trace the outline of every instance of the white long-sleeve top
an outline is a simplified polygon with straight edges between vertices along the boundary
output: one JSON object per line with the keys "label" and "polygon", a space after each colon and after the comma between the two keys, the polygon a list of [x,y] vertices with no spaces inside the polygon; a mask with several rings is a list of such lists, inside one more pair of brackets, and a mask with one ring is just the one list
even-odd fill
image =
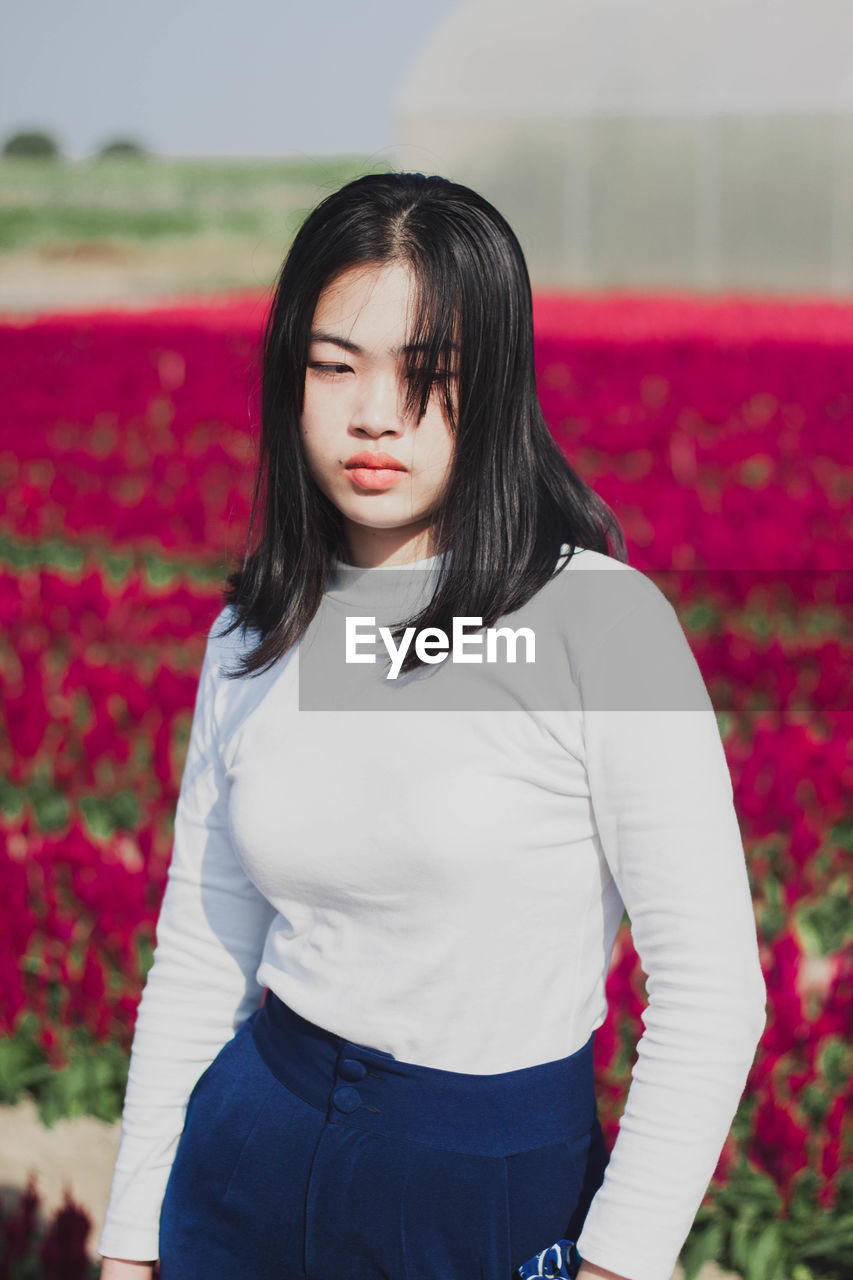
{"label": "white long-sleeve top", "polygon": [[[253,633],[218,637],[230,611],[222,610],[208,637],[175,820],[173,852],[157,927],[157,945],[138,1009],[115,1173],[99,1250],[105,1257],[156,1259],[160,1209],[193,1084],[270,988],[299,1014],[345,1037],[420,1064],[459,1072],[498,1073],[562,1058],[579,1049],[606,1018],[605,982],[616,932],[626,909],[649,993],[626,1103],[612,1155],[577,1242],[581,1257],[633,1280],[669,1280],[730,1129],[765,1022],[765,986],[731,781],[712,703],[675,611],[651,579],[631,566],[585,548],[533,600],[545,666],[531,683],[505,664],[475,669],[486,702],[441,696],[448,662],[430,667],[432,702],[408,711],[385,680],[381,708],[318,709],[304,639],[260,677],[224,679]],[[320,612],[365,616],[371,601],[358,593],[372,571],[344,571],[339,561]],[[407,567],[436,572],[440,556]]]}

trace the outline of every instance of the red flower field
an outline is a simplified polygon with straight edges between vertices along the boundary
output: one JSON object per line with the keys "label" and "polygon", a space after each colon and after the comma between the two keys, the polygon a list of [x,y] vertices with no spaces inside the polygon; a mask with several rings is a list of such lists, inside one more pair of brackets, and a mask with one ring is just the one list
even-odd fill
{"label": "red flower field", "polygon": [[[0,1077],[9,1102],[30,1088],[49,1116],[79,1095],[95,1113],[114,1119],[167,868],[174,812],[205,635],[218,611],[224,573],[242,553],[257,438],[258,347],[265,300],[246,298],[147,314],[98,313],[6,322],[0,335],[4,427],[0,447],[0,593],[2,694],[0,872],[4,927],[0,932]],[[631,562],[655,578],[675,603],[719,715],[747,854],[769,1002],[769,1022],[708,1198],[707,1226],[724,1214],[725,1186],[744,1168],[779,1197],[769,1217],[796,1221],[799,1196],[836,1221],[852,1144],[846,1103],[852,1069],[853,965],[850,859],[853,836],[853,306],[831,303],[630,296],[576,298],[540,295],[536,300],[538,378],[545,417],[574,467],[612,505],[626,532]],[[624,924],[608,982],[610,1016],[596,1037],[601,1122],[613,1142],[645,999],[643,976]],[[58,1090],[58,1077],[76,1072],[74,1090]]]}

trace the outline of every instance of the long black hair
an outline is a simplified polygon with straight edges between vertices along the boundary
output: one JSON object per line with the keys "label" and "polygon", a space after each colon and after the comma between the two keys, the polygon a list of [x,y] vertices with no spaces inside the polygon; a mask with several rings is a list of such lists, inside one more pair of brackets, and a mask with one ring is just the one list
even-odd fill
{"label": "long black hair", "polygon": [[[454,444],[449,476],[431,530],[436,555],[450,550],[429,604],[405,625],[452,631],[454,616],[481,616],[485,628],[522,606],[567,564],[578,545],[627,561],[624,536],[613,510],[573,471],[544,420],[536,388],[531,287],[521,245],[503,216],[476,191],[440,176],[393,171],[359,177],[323,199],[302,223],[279,272],[262,342],[260,450],[244,564],[228,576],[224,597],[236,617],[223,635],[239,626],[255,629],[261,638],[232,677],[261,672],[280,658],[303,636],[321,603],[334,556],[346,559],[342,515],[314,482],[301,446],[300,427],[311,323],[322,290],[349,267],[398,263],[412,270],[416,294],[410,343],[419,350],[407,357],[407,411],[423,418],[440,363],[457,341],[457,411],[450,388],[437,375]],[[412,645],[400,671],[421,665]],[[257,521],[261,535],[252,545]],[[562,544],[570,546],[560,564]]]}

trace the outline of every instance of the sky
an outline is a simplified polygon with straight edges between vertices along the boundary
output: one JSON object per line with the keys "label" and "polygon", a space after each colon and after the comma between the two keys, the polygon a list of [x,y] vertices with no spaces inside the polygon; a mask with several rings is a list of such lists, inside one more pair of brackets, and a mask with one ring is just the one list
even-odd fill
{"label": "sky", "polygon": [[321,0],[142,0],[6,0],[0,13],[0,144],[19,129],[36,128],[51,132],[68,158],[81,159],[115,137],[128,136],[163,155],[281,156],[349,154],[386,155],[392,144],[391,106],[395,92],[428,36],[461,0]]}

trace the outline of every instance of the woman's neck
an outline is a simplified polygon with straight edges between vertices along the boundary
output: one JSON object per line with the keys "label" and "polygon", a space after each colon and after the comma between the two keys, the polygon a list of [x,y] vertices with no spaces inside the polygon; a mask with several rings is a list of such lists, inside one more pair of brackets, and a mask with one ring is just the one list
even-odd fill
{"label": "woman's neck", "polygon": [[347,566],[364,569],[402,566],[421,563],[435,558],[434,542],[429,529],[419,530],[404,540],[393,530],[371,530],[361,528],[347,530],[344,548],[336,560]]}

